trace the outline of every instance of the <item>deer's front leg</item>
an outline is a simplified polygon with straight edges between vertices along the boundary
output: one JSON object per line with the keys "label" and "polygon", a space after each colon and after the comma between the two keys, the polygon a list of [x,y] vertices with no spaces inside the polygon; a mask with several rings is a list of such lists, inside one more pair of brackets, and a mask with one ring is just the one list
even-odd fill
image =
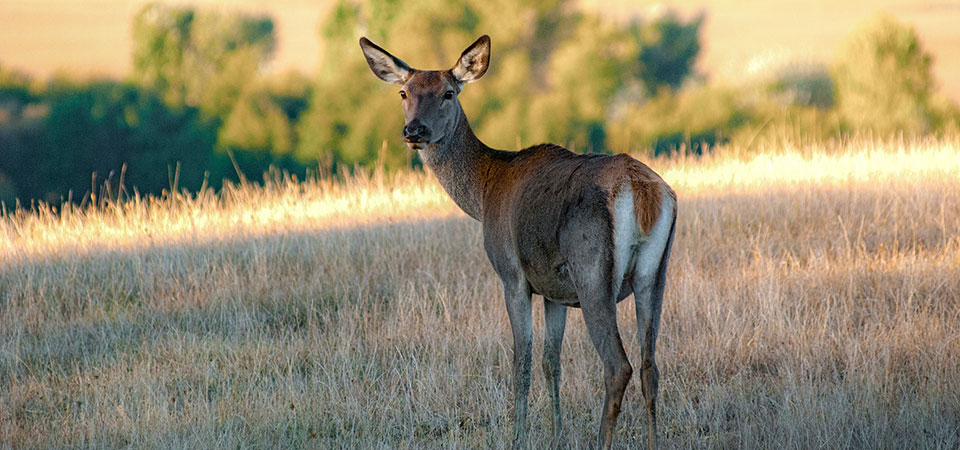
{"label": "deer's front leg", "polygon": [[525,279],[518,277],[514,279],[504,279],[504,292],[506,305],[514,339],[513,377],[514,385],[514,429],[513,448],[527,448],[529,437],[527,416],[528,408],[528,397],[531,379],[532,326],[530,289]]}

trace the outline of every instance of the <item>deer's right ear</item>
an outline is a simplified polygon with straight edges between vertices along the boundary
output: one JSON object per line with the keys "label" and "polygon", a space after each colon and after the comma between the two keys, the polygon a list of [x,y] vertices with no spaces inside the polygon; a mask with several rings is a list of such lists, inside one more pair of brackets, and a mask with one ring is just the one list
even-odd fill
{"label": "deer's right ear", "polygon": [[365,37],[361,37],[360,41],[360,45],[368,65],[377,77],[386,82],[399,85],[403,85],[407,81],[414,70],[401,60],[395,57],[385,50],[372,42]]}
{"label": "deer's right ear", "polygon": [[451,70],[453,75],[459,83],[461,87],[467,83],[475,81],[482,77],[488,68],[491,48],[490,39],[488,35],[483,35],[462,53],[456,64]]}

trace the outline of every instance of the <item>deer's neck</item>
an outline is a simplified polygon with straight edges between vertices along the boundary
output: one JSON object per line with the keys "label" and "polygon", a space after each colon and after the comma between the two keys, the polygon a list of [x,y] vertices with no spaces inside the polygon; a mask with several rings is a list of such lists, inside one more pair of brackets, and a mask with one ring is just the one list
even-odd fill
{"label": "deer's neck", "polygon": [[420,157],[431,170],[450,197],[467,214],[474,219],[483,220],[483,199],[487,183],[501,162],[497,154],[502,152],[489,148],[478,139],[473,132],[464,113],[461,109],[458,114],[458,121],[454,133],[433,144],[427,146],[419,150]]}

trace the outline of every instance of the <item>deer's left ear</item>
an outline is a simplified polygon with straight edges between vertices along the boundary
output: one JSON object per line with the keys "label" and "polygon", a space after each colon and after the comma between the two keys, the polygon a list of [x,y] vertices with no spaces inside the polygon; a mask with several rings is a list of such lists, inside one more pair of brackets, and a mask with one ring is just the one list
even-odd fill
{"label": "deer's left ear", "polygon": [[467,83],[475,81],[482,77],[488,68],[491,48],[490,39],[488,35],[483,35],[463,52],[455,66],[450,70],[461,86]]}
{"label": "deer's left ear", "polygon": [[414,71],[408,65],[385,50],[372,42],[365,37],[361,37],[360,44],[362,51],[369,66],[376,76],[382,80],[392,84],[403,85]]}

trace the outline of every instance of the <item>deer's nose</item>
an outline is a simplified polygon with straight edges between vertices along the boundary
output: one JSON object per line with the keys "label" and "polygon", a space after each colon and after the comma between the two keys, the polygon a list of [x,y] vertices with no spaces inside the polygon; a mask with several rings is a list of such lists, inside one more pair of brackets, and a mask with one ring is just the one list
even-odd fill
{"label": "deer's nose", "polygon": [[412,143],[420,142],[426,140],[428,133],[427,128],[418,121],[414,120],[403,128],[403,132],[402,134],[405,141]]}

